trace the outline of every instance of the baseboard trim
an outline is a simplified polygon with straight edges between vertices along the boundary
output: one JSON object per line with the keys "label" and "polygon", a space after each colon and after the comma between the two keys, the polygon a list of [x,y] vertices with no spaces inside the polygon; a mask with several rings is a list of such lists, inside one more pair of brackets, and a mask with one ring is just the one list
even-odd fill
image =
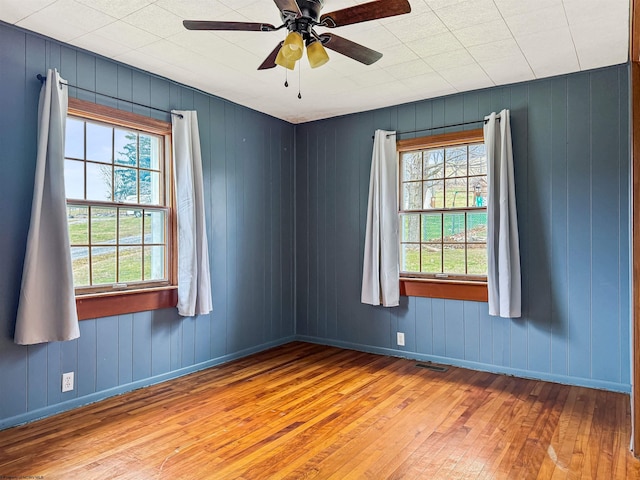
{"label": "baseboard trim", "polygon": [[371,353],[398,357],[421,361],[428,361],[445,365],[456,366],[476,370],[519,377],[528,379],[539,380],[568,385],[625,393],[631,393],[631,385],[600,380],[530,371],[452,358],[406,351],[329,339],[303,335],[296,335],[294,340]]}

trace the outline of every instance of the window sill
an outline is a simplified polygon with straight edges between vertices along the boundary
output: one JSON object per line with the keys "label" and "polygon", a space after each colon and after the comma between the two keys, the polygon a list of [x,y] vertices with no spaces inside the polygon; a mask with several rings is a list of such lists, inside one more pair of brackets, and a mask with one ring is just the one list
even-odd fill
{"label": "window sill", "polygon": [[488,296],[487,283],[479,281],[460,281],[433,279],[411,278],[400,278],[400,294],[406,296],[437,298],[486,302],[488,301]]}
{"label": "window sill", "polygon": [[166,287],[150,288],[146,289],[81,295],[76,296],[76,303],[79,320],[83,320],[159,309],[175,307],[177,303],[177,286],[170,286]]}

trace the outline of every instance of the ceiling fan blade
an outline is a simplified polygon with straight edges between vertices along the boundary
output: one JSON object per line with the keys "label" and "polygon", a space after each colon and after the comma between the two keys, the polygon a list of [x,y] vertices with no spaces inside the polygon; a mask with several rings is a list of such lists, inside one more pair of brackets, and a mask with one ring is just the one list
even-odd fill
{"label": "ceiling fan blade", "polygon": [[324,26],[331,28],[379,19],[411,12],[411,6],[407,0],[378,0],[324,14],[320,18],[320,23]]}
{"label": "ceiling fan blade", "polygon": [[377,61],[383,56],[381,53],[339,36],[329,33],[320,34],[320,39],[325,47],[367,65],[371,65]]}
{"label": "ceiling fan blade", "polygon": [[293,13],[299,16],[301,13],[298,5],[296,0],[274,0],[274,2],[277,6],[281,12],[288,11]]}
{"label": "ceiling fan blade", "polygon": [[277,66],[275,62],[276,57],[284,42],[280,42],[276,47],[267,57],[263,62],[258,68],[258,70],[262,70],[274,68]]}
{"label": "ceiling fan blade", "polygon": [[184,27],[189,30],[209,30],[254,31],[272,31],[277,28],[270,24],[261,23],[241,22],[209,21],[185,20],[183,22]]}

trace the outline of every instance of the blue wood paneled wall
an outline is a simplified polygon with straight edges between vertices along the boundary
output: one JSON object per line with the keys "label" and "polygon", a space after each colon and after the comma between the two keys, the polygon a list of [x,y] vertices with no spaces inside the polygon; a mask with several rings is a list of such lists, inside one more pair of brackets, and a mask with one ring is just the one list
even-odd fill
{"label": "blue wood paneled wall", "polygon": [[[294,287],[293,283],[294,219],[293,213],[294,127],[287,123],[203,93],[10,26],[0,23],[0,204],[0,394],[0,428],[19,423],[246,354],[282,342],[294,335]],[[76,341],[24,347],[12,343],[30,210],[36,154],[37,102],[40,85],[35,75],[55,66],[71,84],[99,92],[93,95],[71,88],[70,94],[91,101],[167,120],[169,115],[131,105],[127,100],[163,109],[194,109],[198,111],[205,181],[207,224],[211,264],[214,313],[193,318],[179,318],[174,309],[81,321],[81,337]],[[76,371],[76,389],[70,393],[61,394],[61,373]],[[116,96],[123,101],[113,101],[100,94]]]}
{"label": "blue wood paneled wall", "polygon": [[[628,66],[622,66],[462,94],[299,125],[296,130],[296,198],[297,290],[296,325],[299,338],[320,342],[562,382],[625,391],[630,391],[629,201],[629,133]],[[359,303],[373,131],[379,129],[405,131],[474,121],[505,107],[511,110],[522,268],[523,319],[490,318],[486,303],[403,297],[399,308],[376,308]],[[405,332],[406,347],[396,346],[396,331]],[[433,130],[440,134],[453,129]]]}

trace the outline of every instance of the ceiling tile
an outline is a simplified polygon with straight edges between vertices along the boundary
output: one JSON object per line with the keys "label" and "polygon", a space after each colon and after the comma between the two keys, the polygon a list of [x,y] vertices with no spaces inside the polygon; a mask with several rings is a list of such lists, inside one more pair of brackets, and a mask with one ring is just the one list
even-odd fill
{"label": "ceiling tile", "polygon": [[76,0],[80,3],[119,19],[124,17],[154,2],[151,0]]}
{"label": "ceiling tile", "polygon": [[452,32],[464,47],[470,47],[478,45],[488,44],[493,42],[512,38],[512,35],[504,20],[500,19],[457,30]]}
{"label": "ceiling tile", "polygon": [[518,54],[498,59],[488,59],[479,63],[482,68],[493,82],[497,85],[501,85],[535,79],[534,74],[524,56],[519,51]]}
{"label": "ceiling tile", "polygon": [[[520,37],[516,39],[534,72],[537,78],[555,75],[575,71],[579,71],[579,65],[573,41],[568,27],[565,27]],[[553,56],[548,53],[553,51]]]}
{"label": "ceiling tile", "polygon": [[55,2],[57,0],[34,0],[26,1],[4,0],[0,0],[0,19],[8,23],[15,23]]}
{"label": "ceiling tile", "polygon": [[502,16],[506,18],[523,14],[529,14],[532,20],[535,20],[535,15],[530,15],[541,9],[546,9],[546,8],[562,6],[563,0],[537,0],[533,1],[513,0],[493,0],[500,11]]}
{"label": "ceiling tile", "polygon": [[492,0],[469,0],[446,7],[433,10],[450,30],[457,30],[479,24],[501,19],[500,13]]}
{"label": "ceiling tile", "polygon": [[123,18],[123,21],[141,29],[163,38],[167,37],[185,30],[182,24],[182,19],[174,14],[155,5],[149,5]]}
{"label": "ceiling tile", "polygon": [[111,42],[122,45],[126,45],[131,49],[136,49],[145,45],[158,41],[160,37],[121,21],[117,21],[104,26],[94,31],[95,34],[103,38],[105,42]]}
{"label": "ceiling tile", "polygon": [[588,69],[597,68],[611,64],[610,62],[619,63],[625,63],[628,59],[628,49],[624,47],[629,44],[629,30],[616,28],[619,23],[619,21],[605,18],[595,24],[581,23],[570,27],[571,32],[575,45],[581,69]]}
{"label": "ceiling tile", "polygon": [[550,7],[536,10],[534,14],[522,14],[512,16],[506,19],[507,24],[515,37],[541,32],[567,26],[568,25],[564,9],[562,5],[556,5]]}
{"label": "ceiling tile", "polygon": [[401,44],[386,48],[382,58],[375,64],[382,68],[419,59],[418,56],[408,46]]}
{"label": "ceiling tile", "polygon": [[477,62],[501,59],[523,54],[517,42],[512,38],[507,39],[501,40],[484,45],[478,45],[470,47],[467,49]]}
{"label": "ceiling tile", "polygon": [[433,72],[433,69],[425,62],[421,59],[410,61],[411,62],[402,63],[385,68],[386,71],[391,74],[394,78],[401,79],[407,78]]}
{"label": "ceiling tile", "polygon": [[217,20],[219,16],[227,14],[232,10],[227,6],[223,5],[220,1],[212,0],[156,0],[155,5],[176,15],[184,19],[197,20]]}
{"label": "ceiling tile", "polygon": [[472,64],[476,63],[474,58],[469,53],[466,49],[462,49],[424,58],[425,62],[432,68],[437,71],[453,68],[457,66]]}
{"label": "ceiling tile", "polygon": [[423,39],[417,41],[409,42],[406,45],[419,56],[423,58],[430,56],[444,53],[464,48],[458,39],[450,31],[445,33],[436,35]]}
{"label": "ceiling tile", "polygon": [[482,68],[478,64],[474,63],[472,64],[466,65],[439,71],[440,75],[451,85],[458,91],[465,91],[488,87],[494,85],[493,81],[489,78]]}
{"label": "ceiling tile", "polygon": [[54,3],[23,19],[16,25],[32,30],[45,33],[47,35],[62,41],[68,41],[83,35],[114,21],[114,17],[109,16],[79,3],[74,0],[59,0]]}
{"label": "ceiling tile", "polygon": [[407,42],[427,37],[435,34],[447,32],[447,28],[437,15],[430,11],[424,13],[416,15],[415,14],[396,22],[387,24],[385,28],[395,35],[399,39],[404,42]]}

